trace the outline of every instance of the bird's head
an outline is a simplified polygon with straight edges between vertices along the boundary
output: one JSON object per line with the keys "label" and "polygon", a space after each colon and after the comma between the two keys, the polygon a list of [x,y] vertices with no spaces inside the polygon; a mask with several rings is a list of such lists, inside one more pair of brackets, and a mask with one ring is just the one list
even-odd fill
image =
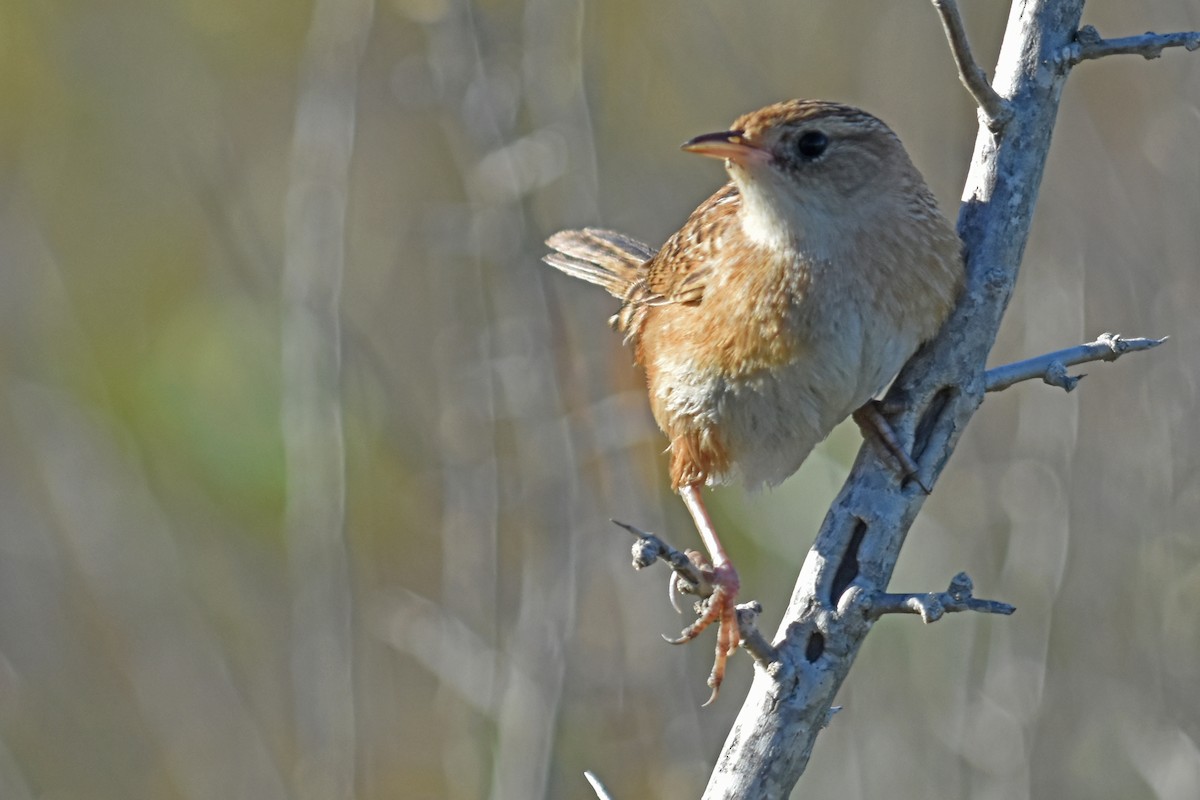
{"label": "bird's head", "polygon": [[764,244],[781,245],[789,241],[837,234],[838,227],[873,221],[894,202],[928,190],[897,137],[881,120],[857,108],[823,101],[795,100],[772,105],[737,118],[730,130],[695,137],[682,145],[685,151],[721,159],[743,196],[743,223],[750,236]]}

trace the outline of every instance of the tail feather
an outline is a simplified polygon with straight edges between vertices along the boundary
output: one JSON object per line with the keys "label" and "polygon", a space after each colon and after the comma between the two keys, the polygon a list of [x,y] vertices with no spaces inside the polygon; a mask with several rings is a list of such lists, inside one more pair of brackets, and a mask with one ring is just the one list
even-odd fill
{"label": "tail feather", "polygon": [[580,231],[569,230],[556,233],[545,243],[556,251],[543,257],[546,263],[567,274],[603,287],[611,294],[621,299],[626,299],[631,288],[641,277],[643,265],[656,254],[650,247],[641,242],[614,231],[589,228]]}

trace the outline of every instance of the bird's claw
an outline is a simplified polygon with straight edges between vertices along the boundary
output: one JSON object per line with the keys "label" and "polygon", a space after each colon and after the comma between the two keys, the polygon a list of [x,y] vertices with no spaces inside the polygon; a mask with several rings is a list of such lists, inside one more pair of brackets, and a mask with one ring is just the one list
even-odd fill
{"label": "bird's claw", "polygon": [[908,452],[902,447],[887,417],[904,409],[902,405],[876,400],[870,400],[851,415],[862,431],[864,437],[877,441],[899,464],[903,479],[913,479],[926,494],[931,494],[931,489],[924,481],[920,475],[919,467]]}
{"label": "bird's claw", "polygon": [[712,579],[714,572],[713,568],[703,554],[696,550],[690,549],[683,551],[688,560],[696,569],[698,576],[698,581],[688,574],[676,568],[669,574],[668,596],[670,603],[676,612],[682,615],[683,611],[678,602],[679,596],[685,594],[706,598],[712,594],[713,590]]}
{"label": "bird's claw", "polygon": [[704,564],[704,574],[712,586],[712,594],[707,598],[703,612],[697,620],[682,631],[678,638],[673,639],[664,635],[663,639],[672,644],[683,644],[695,639],[714,622],[718,624],[715,662],[707,682],[713,693],[703,705],[707,706],[716,700],[725,672],[727,659],[742,642],[735,604],[736,596],[740,586],[738,575],[731,564],[726,563],[715,567]]}

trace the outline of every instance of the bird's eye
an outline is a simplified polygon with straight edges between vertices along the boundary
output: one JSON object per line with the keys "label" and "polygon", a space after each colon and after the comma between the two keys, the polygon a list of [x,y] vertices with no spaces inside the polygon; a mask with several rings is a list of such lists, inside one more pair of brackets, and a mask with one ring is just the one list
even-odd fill
{"label": "bird's eye", "polygon": [[807,131],[798,138],[796,146],[797,151],[802,158],[806,160],[814,160],[825,152],[829,142],[827,135],[819,131]]}

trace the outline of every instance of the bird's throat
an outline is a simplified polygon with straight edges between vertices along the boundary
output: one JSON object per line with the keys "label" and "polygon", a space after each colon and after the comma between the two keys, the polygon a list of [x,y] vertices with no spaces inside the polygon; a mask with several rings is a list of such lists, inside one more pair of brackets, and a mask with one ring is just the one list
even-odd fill
{"label": "bird's throat", "polygon": [[796,240],[804,238],[804,230],[797,230],[797,215],[789,213],[789,209],[782,208],[778,198],[771,196],[775,193],[757,186],[753,180],[741,180],[738,185],[742,195],[742,201],[739,217],[742,229],[750,241],[773,252],[781,252],[794,248]]}

